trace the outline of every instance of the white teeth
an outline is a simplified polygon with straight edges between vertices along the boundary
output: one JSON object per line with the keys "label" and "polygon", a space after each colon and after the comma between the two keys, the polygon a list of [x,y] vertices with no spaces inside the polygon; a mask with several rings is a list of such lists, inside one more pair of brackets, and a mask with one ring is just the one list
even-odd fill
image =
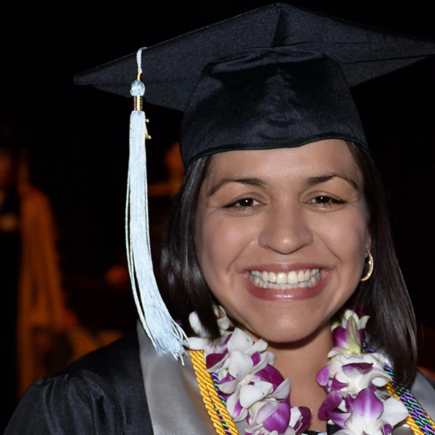
{"label": "white teeth", "polygon": [[298,277],[296,272],[294,271],[288,273],[288,283],[293,284],[299,283],[298,282]]}
{"label": "white teeth", "polygon": [[305,281],[309,281],[310,277],[310,272],[311,271],[307,270],[304,275],[304,279]]}
{"label": "white teeth", "polygon": [[308,269],[297,271],[292,271],[287,273],[281,272],[277,273],[264,271],[250,271],[250,280],[256,287],[281,290],[297,288],[313,288],[320,280],[320,269]]}
{"label": "white teeth", "polygon": [[287,274],[285,273],[278,273],[277,276],[276,282],[279,284],[287,284]]}

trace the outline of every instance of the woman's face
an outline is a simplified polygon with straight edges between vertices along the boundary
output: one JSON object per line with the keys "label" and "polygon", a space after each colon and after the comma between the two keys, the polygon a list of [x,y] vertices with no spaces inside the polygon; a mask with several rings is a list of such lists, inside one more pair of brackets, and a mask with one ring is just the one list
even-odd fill
{"label": "woman's face", "polygon": [[198,205],[196,239],[197,254],[205,279],[216,298],[232,317],[242,324],[247,331],[270,342],[285,343],[294,342],[310,336],[325,324],[343,305],[355,291],[362,274],[367,249],[370,245],[363,191],[363,179],[346,143],[340,140],[325,140],[294,148],[226,152],[213,156],[208,174],[201,188]]}

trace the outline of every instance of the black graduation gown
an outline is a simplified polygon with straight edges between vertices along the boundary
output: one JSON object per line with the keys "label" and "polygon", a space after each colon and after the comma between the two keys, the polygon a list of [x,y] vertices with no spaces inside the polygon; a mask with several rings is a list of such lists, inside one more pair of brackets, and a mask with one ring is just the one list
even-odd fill
{"label": "black graduation gown", "polygon": [[139,356],[138,336],[134,335],[120,340],[107,347],[100,349],[81,358],[72,364],[58,376],[39,380],[30,386],[24,395],[6,430],[5,435],[79,435],[116,435],[120,434],[131,435],[152,435],[153,433],[145,396]]}

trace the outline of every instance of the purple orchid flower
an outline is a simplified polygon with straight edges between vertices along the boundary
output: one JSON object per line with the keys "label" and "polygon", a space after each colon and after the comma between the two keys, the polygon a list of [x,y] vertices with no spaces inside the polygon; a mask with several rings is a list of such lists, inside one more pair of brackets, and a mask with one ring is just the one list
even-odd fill
{"label": "purple orchid flower", "polygon": [[328,385],[329,379],[329,365],[327,365],[321,369],[318,373],[316,377],[317,381],[322,387],[326,387]]}
{"label": "purple orchid flower", "polygon": [[287,397],[283,402],[279,403],[275,410],[268,417],[263,420],[263,414],[271,412],[267,402],[264,406],[258,413],[258,419],[262,421],[264,428],[271,432],[275,430],[280,434],[284,433],[288,427],[290,422],[290,401]]}
{"label": "purple orchid flower", "polygon": [[330,385],[330,390],[333,391],[339,391],[348,386],[348,383],[339,381],[335,375]]}
{"label": "purple orchid flower", "polygon": [[364,337],[364,330],[359,330],[358,328],[357,321],[352,317],[350,317],[347,322],[346,328],[339,326],[334,329],[333,332],[334,349],[331,353],[335,351],[346,354],[360,354]]}
{"label": "purple orchid flower", "polygon": [[360,373],[365,374],[369,373],[372,369],[373,367],[373,363],[351,363],[349,364],[343,365],[343,371],[347,374],[351,375],[350,374],[354,373],[355,370],[358,370]]}
{"label": "purple orchid flower", "polygon": [[345,421],[343,430],[338,433],[341,435],[356,435],[371,434],[376,435],[391,435],[392,427],[407,417],[408,412],[402,403],[391,396],[384,404],[376,395],[376,386],[372,385],[360,391],[355,398],[348,396],[345,401],[347,410],[350,414],[349,418]]}
{"label": "purple orchid flower", "polygon": [[326,399],[323,403],[319,410],[318,416],[320,420],[328,420],[329,416],[329,414],[337,409],[337,408],[341,403],[343,399],[341,395],[335,392],[333,392],[328,394]]}
{"label": "purple orchid flower", "polygon": [[206,356],[206,364],[207,370],[210,370],[219,365],[228,353],[228,349],[227,351],[226,347],[222,353],[212,353]]}
{"label": "purple orchid flower", "polygon": [[[301,407],[291,409],[291,415],[290,426],[295,430],[296,434],[302,434],[307,428],[311,420],[311,411],[309,408],[301,406]],[[296,416],[296,409],[299,409],[300,417],[296,419],[297,415]]]}
{"label": "purple orchid flower", "polygon": [[341,429],[344,429],[344,424],[347,419],[350,415],[350,413],[346,413],[338,412],[337,409],[339,407],[343,400],[342,396],[336,392],[332,392],[328,394],[327,399],[323,403],[319,410],[319,414],[318,415],[320,420],[325,420],[325,421],[329,419],[336,425]]}
{"label": "purple orchid flower", "polygon": [[276,388],[284,382],[284,378],[283,377],[279,372],[279,371],[269,364],[265,366],[265,368],[256,373],[256,377],[257,376],[262,380],[266,382],[270,382],[273,386],[275,392]]}
{"label": "purple orchid flower", "polygon": [[270,433],[281,435],[291,435],[302,434],[308,426],[311,419],[311,411],[305,407],[292,407],[291,409],[289,395],[286,398],[280,401],[273,399],[269,399],[256,404],[251,410],[248,422],[252,427],[246,430],[247,433],[263,434]]}

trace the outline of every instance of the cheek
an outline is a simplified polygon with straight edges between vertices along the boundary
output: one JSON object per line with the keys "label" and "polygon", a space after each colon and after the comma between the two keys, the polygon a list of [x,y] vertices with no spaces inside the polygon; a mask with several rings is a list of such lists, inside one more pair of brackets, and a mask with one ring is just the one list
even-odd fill
{"label": "cheek", "polygon": [[224,217],[218,212],[211,212],[204,214],[201,218],[198,226],[199,232],[199,237],[197,237],[197,250],[200,264],[205,278],[212,290],[214,286],[212,280],[221,280],[225,278],[225,273],[237,269],[237,261],[244,252],[256,238],[256,230],[255,226],[249,225],[242,219]]}
{"label": "cheek", "polygon": [[356,205],[338,213],[330,213],[326,218],[321,220],[318,227],[322,233],[324,237],[328,238],[332,243],[342,247],[342,249],[357,249],[361,247],[361,243],[364,247],[367,236],[367,229],[366,218],[364,208],[362,205]]}
{"label": "cheek", "polygon": [[328,249],[337,260],[337,264],[339,273],[337,277],[343,286],[353,287],[357,286],[363,270],[366,253],[366,248],[368,240],[368,234],[364,210],[360,210],[356,208],[333,218],[329,223],[322,228],[321,236]]}

